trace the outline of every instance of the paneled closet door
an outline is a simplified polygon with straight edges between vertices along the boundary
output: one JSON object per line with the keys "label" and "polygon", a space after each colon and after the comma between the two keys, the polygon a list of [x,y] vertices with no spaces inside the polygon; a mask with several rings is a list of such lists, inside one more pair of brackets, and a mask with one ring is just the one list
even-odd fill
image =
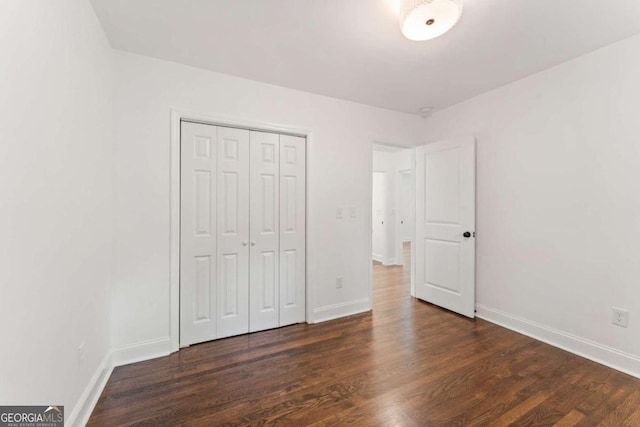
{"label": "paneled closet door", "polygon": [[218,263],[217,298],[217,339],[249,332],[249,159],[249,131],[232,128],[218,127],[218,183],[217,188],[218,210],[217,214],[218,226],[218,242],[217,259]]}
{"label": "paneled closet door", "polygon": [[192,344],[211,340],[217,338],[216,317],[216,203],[215,191],[216,185],[216,173],[217,127],[183,122],[181,126],[181,231],[180,276],[180,346],[186,346]]}
{"label": "paneled closet door", "polygon": [[305,217],[306,201],[305,197],[306,143],[305,138],[285,135],[280,135],[280,293],[280,326],[304,322],[306,301],[305,290],[306,259],[305,250]]}
{"label": "paneled closet door", "polygon": [[251,131],[250,139],[250,251],[250,332],[279,327],[279,172],[279,134]]}

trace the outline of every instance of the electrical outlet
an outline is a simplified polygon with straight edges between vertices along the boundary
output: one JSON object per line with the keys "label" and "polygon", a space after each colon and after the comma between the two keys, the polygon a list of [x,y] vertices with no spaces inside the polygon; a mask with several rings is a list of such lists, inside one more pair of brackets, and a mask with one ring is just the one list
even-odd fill
{"label": "electrical outlet", "polygon": [[339,289],[343,287],[343,278],[341,276],[337,276],[339,277],[336,277],[336,288]]}
{"label": "electrical outlet", "polygon": [[83,342],[78,346],[77,350],[78,360],[78,366],[81,367],[85,362],[85,343]]}
{"label": "electrical outlet", "polygon": [[627,310],[615,307],[612,307],[612,324],[623,327],[628,327],[628,312]]}

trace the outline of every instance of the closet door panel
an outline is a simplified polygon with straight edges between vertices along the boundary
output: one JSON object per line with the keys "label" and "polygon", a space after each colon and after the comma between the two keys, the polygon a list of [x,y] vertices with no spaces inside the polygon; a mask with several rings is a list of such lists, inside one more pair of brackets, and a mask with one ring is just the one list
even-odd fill
{"label": "closet door panel", "polygon": [[218,242],[217,259],[218,267],[217,299],[217,334],[220,338],[249,332],[249,162],[249,130],[218,127],[217,147],[218,184],[217,189],[218,207],[217,212]]}
{"label": "closet door panel", "polygon": [[216,254],[217,214],[216,197],[216,170],[217,128],[213,126],[183,122],[181,126],[181,227],[180,280],[180,345],[185,346],[217,338],[216,317],[216,279],[217,269]]}
{"label": "closet door panel", "polygon": [[279,134],[251,131],[250,136],[250,181],[250,245],[250,332],[279,327],[279,214],[280,207],[279,200],[280,196],[279,185]]}
{"label": "closet door panel", "polygon": [[284,135],[280,135],[280,234],[279,262],[280,268],[280,316],[279,325],[283,326],[305,321],[305,305],[306,301],[305,290],[305,247],[306,225],[305,220],[306,198],[306,138]]}

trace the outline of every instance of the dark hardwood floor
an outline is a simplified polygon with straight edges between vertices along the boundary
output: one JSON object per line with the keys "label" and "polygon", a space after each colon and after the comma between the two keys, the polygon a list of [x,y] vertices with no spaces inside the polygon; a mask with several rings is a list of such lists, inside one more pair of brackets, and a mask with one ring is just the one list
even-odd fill
{"label": "dark hardwood floor", "polygon": [[115,368],[89,422],[90,426],[146,425],[192,425],[196,426],[277,424],[284,425],[425,426],[429,425],[474,426],[595,426],[640,426],[640,380],[481,320],[470,320],[409,297],[409,269],[374,264],[374,312],[314,325],[298,325],[196,345],[163,358]]}

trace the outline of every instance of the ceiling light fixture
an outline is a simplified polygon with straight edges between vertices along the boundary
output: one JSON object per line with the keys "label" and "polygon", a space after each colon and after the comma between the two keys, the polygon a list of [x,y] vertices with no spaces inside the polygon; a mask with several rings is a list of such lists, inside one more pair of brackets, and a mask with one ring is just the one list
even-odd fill
{"label": "ceiling light fixture", "polygon": [[400,26],[402,34],[410,40],[419,41],[429,40],[442,35],[448,31],[457,23],[461,16],[463,7],[462,0],[404,0],[400,14]]}

